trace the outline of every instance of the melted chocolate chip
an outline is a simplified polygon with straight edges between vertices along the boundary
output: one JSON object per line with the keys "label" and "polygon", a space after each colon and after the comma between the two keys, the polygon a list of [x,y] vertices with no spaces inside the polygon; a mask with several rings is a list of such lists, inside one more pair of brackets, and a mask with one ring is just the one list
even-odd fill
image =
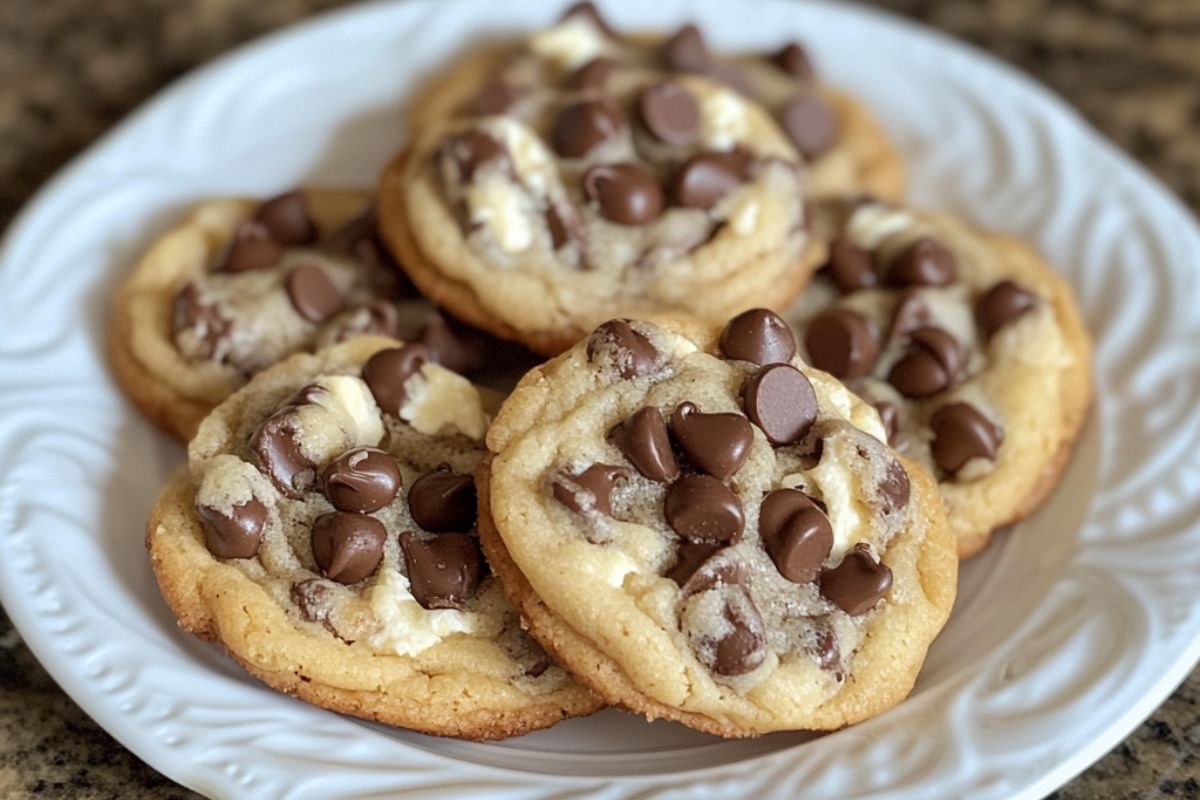
{"label": "melted chocolate chip", "polygon": [[743,585],[746,578],[744,563],[726,545],[710,543],[697,543],[680,541],[680,551],[686,546],[699,544],[717,548],[712,555],[697,566],[689,577],[681,586],[681,596],[686,598],[698,593],[725,586]]}
{"label": "melted chocolate chip", "polygon": [[775,445],[790,445],[802,439],[816,420],[818,409],[817,399],[811,383],[803,373],[789,364],[770,364],[759,369],[747,381],[744,388],[743,403],[746,413],[750,420],[762,430],[770,442]]}
{"label": "melted chocolate chip", "polygon": [[173,307],[173,330],[178,334],[189,330],[196,343],[194,353],[197,357],[210,359],[215,356],[223,342],[227,340],[232,330],[232,323],[222,317],[216,305],[203,302],[199,289],[195,284],[187,283],[176,296]]}
{"label": "melted chocolate chip", "polygon": [[875,287],[879,282],[874,266],[873,255],[867,250],[860,247],[847,237],[839,236],[830,241],[828,260],[822,268],[841,294],[846,294]]}
{"label": "melted chocolate chip", "polygon": [[[714,542],[681,540],[678,544],[675,562],[664,575],[675,582],[683,588],[703,565],[707,563],[711,557],[726,546]],[[690,594],[695,592],[686,592]]]}
{"label": "melted chocolate chip", "polygon": [[885,443],[892,444],[896,436],[898,421],[898,412],[896,408],[892,403],[884,402],[877,402],[874,405],[879,415],[884,428],[886,439]]}
{"label": "melted chocolate chip", "polygon": [[778,315],[768,309],[751,309],[733,318],[722,331],[719,343],[721,353],[725,358],[747,361],[760,365],[790,362],[795,355],[797,347],[795,337],[790,328]]}
{"label": "melted chocolate chip", "polygon": [[444,144],[441,151],[442,157],[455,167],[458,180],[468,182],[474,179],[479,171],[489,165],[508,164],[509,157],[504,145],[483,131],[471,130],[450,137]]}
{"label": "melted chocolate chip", "polygon": [[605,219],[623,225],[641,225],[652,221],[658,217],[665,204],[663,192],[654,174],[644,167],[633,163],[597,165],[591,168],[584,174],[583,181],[585,193],[590,201],[598,206],[600,212]]}
{"label": "melted chocolate chip", "polygon": [[237,226],[220,267],[223,272],[242,272],[269,268],[278,263],[283,253],[283,247],[272,238],[268,230],[263,224],[253,221],[244,221]]}
{"label": "melted chocolate chip", "polygon": [[801,81],[812,81],[815,77],[815,72],[810,59],[805,49],[796,42],[789,42],[771,58],[772,62],[785,72],[794,78]]}
{"label": "melted chocolate chip", "polygon": [[678,462],[672,449],[666,421],[661,411],[655,407],[645,407],[640,409],[612,430],[610,435],[625,456],[643,476],[660,483],[667,483],[675,479],[679,473]]}
{"label": "melted chocolate chip", "polygon": [[877,486],[877,492],[884,514],[889,514],[903,509],[909,504],[911,489],[909,476],[903,466],[898,460],[892,459],[886,469],[883,477]]}
{"label": "melted chocolate chip", "polygon": [[659,369],[660,354],[645,336],[633,328],[627,320],[616,319],[604,323],[595,329],[588,339],[587,354],[589,362],[603,366],[612,366],[622,378],[629,379],[654,373]]}
{"label": "melted chocolate chip", "polygon": [[327,623],[329,608],[332,596],[332,585],[327,581],[317,578],[311,578],[293,584],[289,593],[292,600],[297,606],[302,617],[310,622]]}
{"label": "melted chocolate chip", "polygon": [[548,204],[544,217],[550,236],[553,249],[557,251],[571,242],[572,234],[571,229],[558,210],[553,204]]}
{"label": "melted chocolate chip", "polygon": [[668,68],[676,71],[700,73],[707,71],[711,62],[707,46],[699,29],[694,24],[688,24],[671,36],[663,45],[662,58]]}
{"label": "melted chocolate chip", "polygon": [[795,96],[780,109],[778,116],[782,128],[801,155],[810,162],[818,158],[830,149],[836,141],[838,133],[838,123],[832,108],[817,94],[803,93]]}
{"label": "melted chocolate chip", "polygon": [[889,284],[902,287],[909,286],[945,286],[957,280],[956,260],[953,254],[935,239],[923,236],[896,256],[889,269],[887,276]]}
{"label": "melted chocolate chip", "polygon": [[572,73],[565,82],[565,88],[580,91],[602,91],[617,68],[616,62],[610,58],[601,56],[591,59]]}
{"label": "melted chocolate chip", "polygon": [[427,348],[419,344],[407,344],[402,347],[385,349],[377,352],[365,363],[362,372],[363,379],[367,384],[374,398],[384,412],[394,417],[399,417],[399,411],[407,398],[404,385],[409,378],[420,371],[422,367],[432,359]]}
{"label": "melted chocolate chip", "polygon": [[747,418],[737,413],[701,413],[693,403],[685,402],[678,405],[671,416],[670,431],[676,442],[691,464],[700,470],[722,480],[731,476],[742,466],[749,454],[753,438],[753,431]]}
{"label": "melted chocolate chip", "polygon": [[671,528],[684,539],[733,543],[739,538],[744,526],[744,515],[740,501],[734,493],[719,480],[708,475],[684,475],[672,484],[667,493],[664,504],[664,515]]}
{"label": "melted chocolate chip", "polygon": [[566,106],[557,117],[551,133],[551,143],[556,153],[563,158],[581,158],[589,154],[592,150],[618,137],[621,127],[621,113],[612,102],[607,100],[587,100]]}
{"label": "melted chocolate chip", "polygon": [[283,410],[266,419],[255,432],[250,443],[255,455],[258,469],[267,476],[281,493],[288,497],[295,499],[314,484],[316,476],[315,465],[301,450],[297,439],[298,431],[298,420],[292,410]]}
{"label": "melted chocolate chip", "polygon": [[563,473],[553,481],[551,488],[554,496],[557,500],[574,512],[585,515],[591,511],[608,517],[612,516],[611,496],[616,485],[628,479],[629,473],[625,468],[606,464],[594,464],[579,473]]}
{"label": "melted chocolate chip", "polygon": [[212,555],[220,559],[253,558],[258,552],[267,517],[267,511],[264,505],[255,498],[245,503],[234,505],[228,515],[212,507],[198,504],[196,508],[197,515],[204,534],[206,547]]}
{"label": "melted chocolate chip", "polygon": [[462,609],[477,589],[483,569],[483,560],[477,538],[463,533],[442,533],[424,540],[409,532],[403,532],[399,537],[413,596],[422,607],[428,609]]}
{"label": "melted chocolate chip", "polygon": [[922,327],[911,334],[912,341],[906,353],[893,366],[888,375],[888,381],[903,395],[910,398],[924,398],[946,390],[954,384],[957,378],[961,357],[958,344],[952,335],[941,329],[933,327]]}
{"label": "melted chocolate chip", "polygon": [[380,449],[361,447],[347,451],[332,461],[325,469],[322,476],[322,492],[337,510],[370,513],[378,510],[389,504],[396,496],[401,485],[401,475],[395,459]]}
{"label": "melted chocolate chip", "polygon": [[877,359],[879,346],[875,333],[867,319],[856,312],[842,308],[832,308],[821,313],[809,323],[805,337],[805,345],[811,364],[839,378],[850,378],[859,377],[868,373]]}
{"label": "melted chocolate chip", "polygon": [[907,336],[914,331],[927,325],[931,317],[929,309],[919,292],[915,290],[906,290],[901,296],[893,311],[888,331],[889,338],[893,338]]}
{"label": "melted chocolate chip", "polygon": [[314,559],[325,577],[343,584],[352,584],[371,576],[376,570],[382,560],[387,533],[384,525],[377,519],[362,514],[338,511],[321,515],[314,520],[311,535],[311,546]]}
{"label": "melted chocolate chip", "polygon": [[975,319],[985,337],[989,338],[1001,328],[1037,306],[1037,297],[1011,280],[1005,280],[991,287],[978,301],[975,308]]}
{"label": "melted chocolate chip", "polygon": [[973,406],[964,402],[956,402],[940,407],[931,417],[930,426],[934,434],[931,449],[932,457],[939,467],[952,475],[973,458],[995,459],[999,447],[1003,440],[1003,433],[986,416]]}
{"label": "melted chocolate chip", "polygon": [[749,159],[742,153],[709,152],[693,156],[673,172],[668,183],[668,194],[675,205],[686,208],[710,209],[745,180],[749,167]]}
{"label": "melted chocolate chip", "polygon": [[263,202],[255,214],[255,220],[263,225],[274,240],[285,246],[294,246],[307,245],[316,241],[318,234],[317,229],[310,216],[305,194],[301,191],[293,190]]}
{"label": "melted chocolate chip", "polygon": [[293,307],[302,318],[314,323],[321,323],[338,312],[342,308],[343,299],[336,287],[321,268],[313,264],[302,264],[291,271],[286,280],[286,291]]}
{"label": "melted chocolate chip", "polygon": [[640,121],[648,132],[656,139],[669,145],[682,146],[692,143],[700,133],[701,119],[699,105],[688,88],[677,81],[664,81],[643,89],[638,98],[637,105]]}
{"label": "melted chocolate chip", "polygon": [[726,603],[723,613],[731,630],[715,643],[713,662],[707,665],[717,674],[728,676],[745,674],[759,667],[766,659],[767,651],[765,627],[760,614],[744,588],[737,586],[737,591],[741,596],[740,602]]}
{"label": "melted chocolate chip", "polygon": [[520,89],[502,80],[491,80],[483,86],[469,102],[467,108],[469,114],[473,116],[488,116],[504,114],[523,96],[524,92]]}
{"label": "melted chocolate chip", "polygon": [[850,616],[860,616],[875,606],[880,599],[888,593],[892,584],[892,572],[884,563],[875,561],[868,551],[859,546],[847,553],[838,567],[822,570],[820,578],[820,591],[824,597]]}
{"label": "melted chocolate chip", "polygon": [[448,465],[443,464],[415,481],[409,491],[408,500],[410,513],[415,523],[428,532],[469,532],[475,526],[477,510],[477,496],[473,475],[454,472]]}

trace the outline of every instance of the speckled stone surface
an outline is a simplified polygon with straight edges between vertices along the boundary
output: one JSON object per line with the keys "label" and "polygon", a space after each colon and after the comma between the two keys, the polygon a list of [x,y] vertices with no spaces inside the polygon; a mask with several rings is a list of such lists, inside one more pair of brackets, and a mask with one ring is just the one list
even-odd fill
{"label": "speckled stone surface", "polygon": [[[45,179],[151,94],[187,70],[252,37],[340,3],[323,0],[0,0],[0,230]],[[1170,185],[1195,211],[1200,208],[1200,3],[1195,0],[995,0],[879,0],[878,4],[960,36],[1025,70],[1061,93],[1100,129]],[[156,772],[112,740],[54,685],[0,612],[0,797],[15,800],[30,798],[196,798]],[[1175,797],[1200,800],[1200,673],[1196,673],[1128,740],[1053,796],[1062,800]]]}

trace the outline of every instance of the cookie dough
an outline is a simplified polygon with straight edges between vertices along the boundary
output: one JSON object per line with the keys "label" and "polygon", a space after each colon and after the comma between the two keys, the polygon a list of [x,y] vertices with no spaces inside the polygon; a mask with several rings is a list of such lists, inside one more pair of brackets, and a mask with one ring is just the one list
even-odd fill
{"label": "cookie dough", "polygon": [[735,317],[723,330],[687,320],[609,321],[563,355],[530,372],[504,404],[487,436],[490,457],[479,470],[481,540],[494,570],[535,636],[560,662],[610,703],[724,736],[746,736],[787,729],[832,730],[879,713],[905,698],[954,600],[958,561],[935,484],[926,472],[888,449],[879,415],[830,376],[803,363],[791,331],[777,314],[759,308]]}
{"label": "cookie dough", "polygon": [[925,466],[938,480],[961,556],[967,557],[984,548],[993,532],[1029,514],[1054,488],[1087,413],[1091,397],[1090,341],[1071,289],[1030,247],[1010,237],[978,230],[951,216],[870,201],[829,203],[818,213],[820,232],[831,240],[828,263],[786,316],[795,327],[808,362],[835,375],[881,412],[890,443],[901,453]]}
{"label": "cookie dough", "polygon": [[477,390],[468,380],[432,362],[425,346],[366,336],[318,352],[296,355],[258,374],[207,417],[190,445],[187,471],[171,481],[158,500],[147,529],[147,545],[158,585],[183,628],[204,639],[219,642],[234,660],[271,687],[325,708],[429,733],[475,739],[492,739],[519,734],[599,709],[600,702],[568,677],[527,634],[484,563],[475,531],[476,494],[472,473],[483,455],[488,414]]}

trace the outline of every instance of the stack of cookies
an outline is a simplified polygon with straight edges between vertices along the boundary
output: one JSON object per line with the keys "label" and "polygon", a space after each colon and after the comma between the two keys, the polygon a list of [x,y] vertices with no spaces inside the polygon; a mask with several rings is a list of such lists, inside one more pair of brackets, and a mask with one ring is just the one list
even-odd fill
{"label": "stack of cookies", "polygon": [[185,629],[214,642],[265,684],[325,708],[434,734],[486,740],[520,734],[611,705],[727,737],[839,728],[882,712],[906,697],[954,602],[958,565],[1051,493],[1090,405],[1090,343],[1069,287],[1024,243],[903,203],[904,167],[879,126],[858,102],[821,83],[801,45],[784,42],[774,53],[717,53],[694,25],[663,35],[617,33],[585,2],[524,40],[475,46],[412,97],[409,142],[384,171],[376,193],[304,188],[268,199],[208,201],[153,245],[117,291],[110,348],[116,377],[145,415],[188,445],[188,465],[164,488],[147,527],[147,548],[162,594]]}

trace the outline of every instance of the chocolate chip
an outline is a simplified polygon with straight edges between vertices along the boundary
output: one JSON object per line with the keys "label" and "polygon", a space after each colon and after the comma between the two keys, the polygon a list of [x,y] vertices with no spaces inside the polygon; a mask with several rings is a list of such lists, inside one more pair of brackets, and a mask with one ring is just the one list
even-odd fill
{"label": "chocolate chip", "polygon": [[382,560],[387,533],[383,524],[376,518],[357,513],[336,511],[318,516],[313,523],[311,533],[311,546],[314,559],[325,577],[343,584],[353,584],[373,574]]}
{"label": "chocolate chip", "polygon": [[991,287],[978,301],[975,308],[975,319],[985,336],[989,338],[999,329],[1029,311],[1033,310],[1037,304],[1037,297],[1011,280],[1004,280]]}
{"label": "chocolate chip", "polygon": [[710,209],[742,183],[747,175],[749,164],[744,154],[732,153],[702,153],[689,159],[673,172],[668,183],[668,192],[674,205],[686,208]]}
{"label": "chocolate chip", "polygon": [[874,269],[873,255],[867,250],[860,247],[847,237],[838,236],[829,243],[829,258],[822,268],[841,294],[848,294],[860,290],[874,288],[880,281]]}
{"label": "chocolate chip", "polygon": [[311,244],[317,240],[318,231],[310,216],[306,196],[302,191],[294,190],[270,199],[262,203],[256,213],[254,219],[263,225],[275,241],[286,246],[295,246]]}
{"label": "chocolate chip", "polygon": [[722,613],[731,630],[715,643],[713,662],[707,665],[717,674],[728,676],[745,674],[754,670],[765,661],[767,653],[765,626],[757,609],[744,588],[738,586],[736,591],[740,596],[740,602],[727,603]]}
{"label": "chocolate chip", "polygon": [[958,344],[952,335],[941,329],[933,327],[923,327],[912,333],[912,341],[906,353],[893,366],[888,375],[888,382],[903,395],[910,398],[924,398],[946,390],[952,386],[957,378],[961,357]]}
{"label": "chocolate chip", "polygon": [[612,366],[622,378],[629,379],[654,373],[659,368],[660,354],[646,337],[631,326],[627,320],[615,319],[606,322],[597,327],[588,339],[587,354],[589,362],[603,366]]}
{"label": "chocolate chip", "polygon": [[313,264],[302,264],[291,271],[286,280],[286,291],[293,307],[302,318],[314,323],[321,323],[338,312],[342,308],[343,300],[336,287],[321,268]]}
{"label": "chocolate chip", "polygon": [[524,674],[529,677],[535,678],[539,677],[547,671],[551,665],[549,657],[544,653],[539,653],[534,656],[532,663],[524,670]]}
{"label": "chocolate chip", "polygon": [[886,439],[885,443],[892,444],[896,436],[898,420],[898,412],[896,407],[892,403],[884,402],[877,402],[874,405],[879,415],[884,428]]}
{"label": "chocolate chip", "polygon": [[487,82],[468,103],[467,110],[471,116],[488,116],[504,114],[523,96],[524,91],[500,79]]}
{"label": "chocolate chip", "polygon": [[295,499],[314,484],[316,476],[315,465],[301,450],[297,438],[299,431],[297,418],[293,410],[285,410],[268,417],[255,432],[250,443],[255,455],[258,469],[266,475],[281,493],[288,497]]}
{"label": "chocolate chip", "polygon": [[399,538],[413,597],[425,609],[461,609],[477,590],[482,570],[482,555],[477,538],[463,533],[442,533],[427,539],[420,538],[409,532],[402,532]]}
{"label": "chocolate chip", "polygon": [[490,135],[478,130],[470,130],[450,137],[443,145],[441,151],[441,157],[454,167],[459,181],[472,181],[479,171],[490,165],[509,165],[509,156],[503,145]]}
{"label": "chocolate chip", "polygon": [[917,290],[906,290],[901,296],[893,311],[888,330],[889,339],[906,336],[918,329],[927,325],[931,317],[929,309],[921,295]]}
{"label": "chocolate chip", "polygon": [[426,364],[432,360],[428,348],[419,344],[407,344],[399,348],[391,348],[379,351],[372,356],[364,365],[362,375],[376,401],[385,413],[398,417],[400,408],[408,399],[403,385]]}
{"label": "chocolate chip", "polygon": [[749,309],[730,320],[723,330],[719,342],[721,354],[726,358],[747,361],[760,365],[790,362],[795,355],[797,347],[795,337],[790,328],[780,316],[769,309]]}
{"label": "chocolate chip", "polygon": [[560,112],[554,124],[551,134],[551,143],[556,153],[565,158],[581,158],[589,154],[592,150],[618,137],[621,127],[621,113],[614,104],[607,100],[587,100],[569,105]]}
{"label": "chocolate chip", "polygon": [[589,200],[598,206],[601,214],[610,221],[624,225],[638,225],[650,222],[658,217],[664,206],[663,192],[654,174],[644,167],[633,163],[595,165],[585,173],[583,179],[584,190]]}
{"label": "chocolate chip", "polygon": [[787,521],[801,511],[812,508],[824,512],[824,505],[797,489],[784,488],[774,490],[766,494],[760,506],[758,527],[761,536],[764,540],[781,534]]}
{"label": "chocolate chip", "polygon": [[833,673],[838,680],[842,679],[841,671],[842,667],[840,650],[835,631],[827,618],[821,618],[825,623],[817,627],[811,640],[805,642],[805,649],[823,670]]}
{"label": "chocolate chip", "polygon": [[401,475],[395,460],[387,453],[379,449],[360,447],[347,451],[332,461],[325,469],[322,476],[322,490],[325,496],[337,510],[365,513],[374,512],[389,504],[396,496],[401,485]]}
{"label": "chocolate chip", "polygon": [[816,94],[804,93],[795,96],[780,109],[778,116],[781,127],[803,157],[810,161],[817,159],[831,148],[837,139],[838,131],[838,123],[833,111],[828,104]]}
{"label": "chocolate chip", "polygon": [[805,49],[796,42],[789,42],[771,58],[772,62],[781,69],[792,77],[802,81],[812,81],[815,77],[815,72],[810,59]]}
{"label": "chocolate chip", "polygon": [[714,554],[723,549],[726,545],[713,542],[680,540],[678,544],[675,562],[664,575],[683,587]]}
{"label": "chocolate chip", "polygon": [[616,485],[628,479],[629,473],[625,468],[606,464],[594,464],[579,473],[563,473],[553,481],[551,488],[554,496],[557,500],[574,512],[585,515],[592,511],[611,518],[612,512],[611,496]]}
{"label": "chocolate chip", "polygon": [[999,447],[1003,440],[1003,433],[982,412],[966,402],[954,402],[941,407],[931,417],[930,426],[935,436],[931,444],[931,454],[936,464],[948,473],[953,474],[973,458],[995,459]]}
{"label": "chocolate chip", "polygon": [[572,73],[565,82],[565,88],[580,91],[599,91],[605,88],[609,80],[617,68],[616,62],[610,58],[601,56],[591,59]]}
{"label": "chocolate chip", "polygon": [[283,253],[283,247],[272,238],[268,230],[263,224],[253,221],[244,221],[237,226],[227,249],[220,270],[228,272],[242,272],[269,268],[278,263]]}
{"label": "chocolate chip", "polygon": [[753,97],[753,86],[747,78],[743,70],[733,63],[725,62],[710,63],[705,73],[708,77],[727,86],[740,94]]}
{"label": "chocolate chip", "polygon": [[753,431],[747,418],[737,413],[701,413],[693,403],[685,402],[678,405],[671,416],[670,431],[680,448],[693,466],[721,480],[728,478],[738,470],[748,457],[753,439]]}
{"label": "chocolate chip", "polygon": [[838,567],[822,570],[820,578],[820,591],[824,597],[850,616],[859,616],[870,610],[890,590],[892,583],[892,572],[885,564],[875,561],[867,550],[859,546],[846,554]]}
{"label": "chocolate chip", "polygon": [[686,598],[698,593],[725,586],[743,585],[746,579],[744,562],[740,559],[724,544],[682,541],[678,544],[681,554],[685,547],[694,549],[699,553],[702,547],[715,547],[711,555],[696,567],[686,581],[681,584],[681,596]]}
{"label": "chocolate chip", "polygon": [[667,144],[678,146],[688,145],[695,140],[700,131],[701,119],[699,105],[688,88],[677,81],[664,81],[644,88],[639,95],[637,105],[640,120],[648,132],[656,139]]}
{"label": "chocolate chip", "polygon": [[854,378],[867,374],[873,366],[878,356],[879,347],[875,332],[866,318],[856,312],[842,308],[832,308],[821,313],[809,323],[805,337],[805,345],[811,364],[839,378]]}
{"label": "chocolate chip", "polygon": [[413,520],[424,530],[435,533],[448,532],[468,532],[475,526],[477,511],[477,496],[473,475],[455,473],[449,465],[443,464],[415,481],[408,492],[408,505]]}
{"label": "chocolate chip", "polygon": [[369,334],[391,337],[397,337],[399,325],[399,316],[396,308],[392,303],[385,300],[374,299],[357,308],[351,318],[336,335],[336,341],[341,342],[356,335]]}
{"label": "chocolate chip", "polygon": [[625,456],[642,475],[656,482],[666,483],[675,479],[679,473],[678,462],[672,449],[666,422],[661,411],[655,407],[645,407],[640,409],[612,430],[611,437]]}
{"label": "chocolate chip", "polygon": [[414,336],[413,341],[425,347],[431,361],[452,371],[462,373],[478,369],[486,363],[488,357],[487,350],[489,339],[486,334],[448,317],[436,310],[427,316],[425,321]]}
{"label": "chocolate chip", "polygon": [[545,213],[545,220],[551,239],[553,249],[556,251],[569,244],[572,238],[571,231],[566,222],[553,204],[548,204]]}
{"label": "chocolate chip", "polygon": [[956,260],[953,254],[934,238],[922,237],[898,254],[890,266],[887,276],[889,284],[896,286],[943,286],[954,282],[957,277]]}
{"label": "chocolate chip", "polygon": [[563,13],[560,19],[564,21],[573,18],[580,18],[584,19],[609,38],[619,38],[617,34],[600,13],[593,2],[573,2]]}
{"label": "chocolate chip", "polygon": [[768,534],[764,532],[763,539],[764,547],[782,576],[793,583],[808,583],[817,579],[824,561],[830,554],[834,541],[832,526],[826,515],[814,506],[799,510],[786,519],[780,527]]}
{"label": "chocolate chip", "polygon": [[883,514],[889,514],[903,509],[909,504],[911,488],[909,476],[898,460],[892,459],[889,463],[882,478],[877,487],[877,493],[881,502]]}
{"label": "chocolate chip", "polygon": [[744,527],[744,515],[740,501],[734,493],[719,480],[709,475],[684,475],[671,485],[664,502],[664,515],[671,528],[685,539],[732,543],[738,539]]}
{"label": "chocolate chip", "polygon": [[203,302],[200,291],[194,283],[188,283],[176,295],[173,306],[173,330],[177,335],[186,331],[190,333],[195,343],[191,353],[197,357],[211,359],[216,355],[223,342],[227,341],[233,327],[231,322],[222,317],[216,305]]}
{"label": "chocolate chip", "polygon": [[206,546],[212,555],[221,559],[252,558],[258,553],[267,516],[267,510],[261,502],[253,498],[245,503],[234,505],[227,515],[210,506],[197,504],[196,511],[205,539]]}
{"label": "chocolate chip", "polygon": [[289,593],[292,600],[297,606],[302,617],[311,622],[325,623],[328,619],[333,593],[332,585],[327,581],[317,578],[311,578],[293,584]]}
{"label": "chocolate chip", "polygon": [[671,36],[663,45],[662,57],[666,66],[670,69],[685,72],[706,72],[711,62],[706,43],[699,29],[693,24],[688,24]]}
{"label": "chocolate chip", "polygon": [[744,387],[743,404],[748,418],[763,431],[769,441],[775,445],[789,445],[801,440],[816,420],[818,409],[817,398],[810,382],[804,374],[789,364],[772,364],[760,368],[747,381]]}

